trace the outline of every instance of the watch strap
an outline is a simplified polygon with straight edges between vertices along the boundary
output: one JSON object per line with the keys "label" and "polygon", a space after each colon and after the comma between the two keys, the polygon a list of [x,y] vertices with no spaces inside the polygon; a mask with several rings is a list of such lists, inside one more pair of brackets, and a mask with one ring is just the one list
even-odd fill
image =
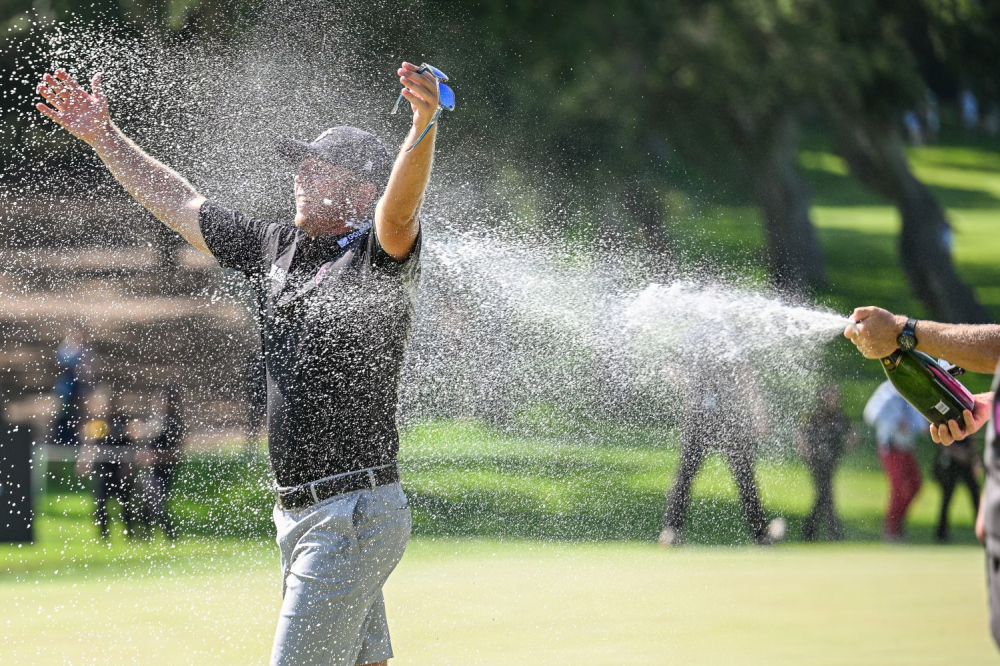
{"label": "watch strap", "polygon": [[[907,320],[902,330],[897,339],[897,343],[901,348],[908,349],[914,349],[917,345],[917,339],[915,334],[915,330],[918,320],[911,317],[907,319]],[[902,340],[906,339],[909,344],[904,344]]]}

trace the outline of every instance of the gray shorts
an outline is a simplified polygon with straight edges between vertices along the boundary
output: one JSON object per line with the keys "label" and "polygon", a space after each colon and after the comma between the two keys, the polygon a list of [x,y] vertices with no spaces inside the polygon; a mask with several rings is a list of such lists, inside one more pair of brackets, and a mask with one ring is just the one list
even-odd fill
{"label": "gray shorts", "polygon": [[401,558],[411,531],[411,517],[406,498],[399,483],[337,495],[301,510],[287,511],[276,505],[273,513],[281,559],[283,600],[271,657],[272,666],[338,665],[351,666],[382,661],[393,657],[383,600],[382,586]]}

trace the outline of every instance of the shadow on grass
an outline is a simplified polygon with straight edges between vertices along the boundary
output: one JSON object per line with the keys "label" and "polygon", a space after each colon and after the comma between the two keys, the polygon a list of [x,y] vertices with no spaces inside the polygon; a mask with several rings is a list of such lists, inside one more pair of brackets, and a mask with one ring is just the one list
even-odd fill
{"label": "shadow on grass", "polygon": [[[813,205],[836,207],[866,207],[892,205],[889,201],[862,187],[853,177],[820,168],[803,167],[802,171],[813,190]],[[946,209],[993,209],[1000,208],[1000,198],[984,190],[941,185],[927,183],[938,200]],[[944,158],[932,159],[926,159],[926,163],[943,168],[963,168]]]}

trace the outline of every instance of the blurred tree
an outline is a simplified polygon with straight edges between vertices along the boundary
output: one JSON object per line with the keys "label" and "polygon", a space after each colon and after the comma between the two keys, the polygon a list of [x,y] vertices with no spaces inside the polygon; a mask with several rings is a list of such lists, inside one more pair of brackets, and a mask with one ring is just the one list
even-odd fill
{"label": "blurred tree", "polygon": [[[42,42],[41,35],[59,22],[73,18],[81,22],[113,22],[122,31],[148,31],[182,38],[194,38],[206,32],[221,38],[240,30],[247,22],[234,19],[251,14],[263,0],[244,0],[233,2],[222,0],[100,0],[84,3],[73,0],[7,0],[0,11],[0,71],[16,72],[19,59],[37,50]],[[10,76],[11,89],[6,90],[0,103],[0,116],[6,129],[0,136],[0,141],[23,143],[22,133],[27,130],[25,107],[24,99],[35,99],[34,87],[39,82],[35,77],[23,78]]]}
{"label": "blurred tree", "polygon": [[[701,173],[700,183],[684,183],[690,189],[705,189],[704,182],[721,181],[725,191],[746,191],[762,214],[770,272],[777,283],[799,289],[824,283],[824,260],[810,217],[811,196],[797,165],[799,123],[804,111],[821,110],[831,121],[839,150],[860,182],[894,203],[901,213],[900,255],[912,286],[935,318],[981,322],[987,316],[954,268],[948,242],[950,228],[942,207],[911,171],[899,132],[899,114],[922,101],[929,78],[967,81],[981,96],[998,99],[995,65],[1000,59],[1000,6],[986,0],[840,0],[691,0],[571,2],[425,0],[401,13],[376,2],[364,16],[374,27],[357,45],[377,58],[398,57],[391,46],[446,67],[461,62],[462,113],[448,119],[451,137],[469,142],[470,168],[488,170],[481,155],[495,153],[495,162],[547,174],[534,185],[560,196],[559,178],[571,173],[581,192],[600,191],[592,200],[616,199],[654,254],[663,256],[670,246],[666,192],[684,179],[678,162]],[[265,0],[115,0],[80,5],[70,0],[10,0],[7,42],[26,30],[28,13],[59,20],[71,11],[85,19],[127,19],[185,36],[211,32],[214,36],[248,24],[234,18],[251,15]],[[5,108],[6,140],[15,139],[22,118]],[[318,1],[296,0],[330,21],[336,12]]]}
{"label": "blurred tree", "polygon": [[[855,177],[865,186],[895,204],[902,221],[899,243],[900,259],[914,294],[924,303],[932,317],[947,321],[984,322],[992,319],[957,273],[951,254],[952,229],[943,208],[930,189],[914,175],[905,152],[899,121],[903,110],[919,107],[928,89],[924,74],[932,62],[951,68],[955,77],[975,76],[995,88],[993,77],[985,75],[984,60],[997,57],[997,33],[982,34],[980,3],[940,3],[935,0],[911,0],[907,2],[871,2],[867,0],[848,0],[839,3],[826,47],[836,56],[835,65],[841,75],[829,77],[822,103],[832,120],[838,152],[844,157]],[[959,35],[969,36],[976,46],[971,47]]]}
{"label": "blurred tree", "polygon": [[[825,280],[824,261],[809,214],[811,196],[797,166],[799,112],[813,83],[802,58],[810,37],[808,13],[799,11],[798,5],[758,0],[727,2],[640,2],[632,0],[581,4],[564,0],[543,4],[493,2],[487,20],[495,34],[517,35],[513,94],[521,107],[540,121],[530,138],[536,145],[544,134],[572,155],[582,153],[572,142],[596,144],[603,159],[648,171],[659,167],[674,153],[708,177],[747,188],[759,208],[765,224],[769,268],[777,284],[797,289],[821,285]],[[648,184],[651,179],[631,176],[622,180],[629,187],[648,183],[625,200],[653,245],[664,243],[662,212]],[[644,164],[636,165],[636,155],[651,156]]]}
{"label": "blurred tree", "polygon": [[[651,172],[674,153],[707,177],[745,186],[760,210],[765,226],[770,270],[778,284],[799,287],[823,283],[823,259],[809,215],[810,195],[797,167],[799,119],[805,109],[819,110],[832,121],[838,148],[854,175],[867,187],[890,200],[901,214],[900,256],[911,285],[932,316],[947,320],[984,321],[988,315],[956,272],[950,253],[950,226],[932,191],[914,176],[903,148],[898,119],[904,110],[917,107],[924,99],[928,64],[974,83],[981,93],[995,94],[999,10],[980,0],[948,4],[933,0],[844,0],[835,4],[819,0],[673,0],[655,3],[619,0],[579,4],[558,0],[543,4],[493,1],[482,4],[480,21],[514,53],[499,82],[507,81],[517,108],[531,117],[530,145],[537,152],[540,144],[585,162],[589,154],[612,163],[614,173]],[[650,208],[649,176],[622,178],[624,186],[647,183],[632,199],[631,213],[647,228],[664,228],[659,216],[641,213]],[[636,155],[658,155],[636,169]],[[655,149],[666,142],[670,151]]]}

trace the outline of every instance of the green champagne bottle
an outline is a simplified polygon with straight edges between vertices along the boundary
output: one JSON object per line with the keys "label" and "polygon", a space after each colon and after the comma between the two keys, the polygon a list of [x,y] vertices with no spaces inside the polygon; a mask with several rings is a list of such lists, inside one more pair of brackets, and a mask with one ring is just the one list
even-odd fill
{"label": "green champagne bottle", "polygon": [[972,394],[952,375],[964,372],[961,368],[954,367],[949,371],[942,369],[933,357],[918,351],[897,349],[892,355],[881,359],[883,370],[900,395],[932,423],[941,424],[953,419],[964,427],[963,410],[974,410],[974,400]]}

